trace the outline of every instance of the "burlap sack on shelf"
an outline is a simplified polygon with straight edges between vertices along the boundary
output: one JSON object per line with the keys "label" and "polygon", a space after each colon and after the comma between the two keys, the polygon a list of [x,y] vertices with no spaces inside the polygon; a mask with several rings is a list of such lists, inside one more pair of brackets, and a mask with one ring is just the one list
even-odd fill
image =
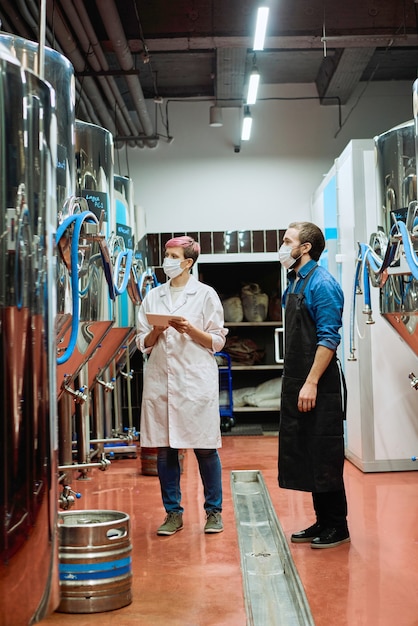
{"label": "burlap sack on shelf", "polygon": [[253,365],[259,363],[264,357],[264,350],[259,347],[252,339],[235,336],[228,336],[224,349],[230,356],[233,363],[243,365]]}
{"label": "burlap sack on shelf", "polygon": [[255,283],[250,283],[243,286],[241,290],[241,298],[244,314],[244,318],[249,322],[262,322],[267,319],[269,302],[269,298],[267,294],[262,292],[260,286]]}
{"label": "burlap sack on shelf", "polygon": [[239,296],[233,296],[223,300],[222,303],[224,311],[224,318],[226,322],[231,322],[238,323],[243,321],[244,317],[243,305]]}

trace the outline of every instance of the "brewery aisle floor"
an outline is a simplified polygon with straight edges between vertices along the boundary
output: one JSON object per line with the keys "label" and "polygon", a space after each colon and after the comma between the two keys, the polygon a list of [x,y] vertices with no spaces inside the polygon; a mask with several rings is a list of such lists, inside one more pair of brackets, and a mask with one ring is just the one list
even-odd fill
{"label": "brewery aisle floor", "polygon": [[[185,510],[183,530],[172,537],[160,537],[154,532],[164,518],[157,477],[140,475],[140,458],[114,461],[107,472],[93,471],[92,480],[73,485],[84,495],[77,503],[78,508],[119,510],[128,513],[131,519],[131,537],[133,560],[133,602],[128,606],[112,612],[82,615],[54,613],[41,623],[45,626],[114,626],[245,626],[246,622],[238,547],[230,485],[230,471],[242,469],[261,470],[286,537],[313,522],[310,494],[280,490],[276,484],[277,436],[229,436],[224,438],[221,453],[224,477],[224,533],[204,536],[201,486],[193,453],[188,451],[185,458],[182,486]],[[364,474],[346,461],[345,473],[352,543],[326,550],[312,550],[308,544],[290,544],[291,552],[306,592],[316,626],[416,626],[418,622],[416,591],[418,584],[418,472]]]}

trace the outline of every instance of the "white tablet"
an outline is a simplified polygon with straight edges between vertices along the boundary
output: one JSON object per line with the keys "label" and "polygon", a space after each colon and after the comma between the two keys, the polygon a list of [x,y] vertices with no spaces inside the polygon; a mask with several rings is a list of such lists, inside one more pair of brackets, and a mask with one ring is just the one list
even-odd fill
{"label": "white tablet", "polygon": [[170,320],[182,320],[181,316],[158,314],[147,313],[147,319],[149,323],[154,326],[167,326]]}

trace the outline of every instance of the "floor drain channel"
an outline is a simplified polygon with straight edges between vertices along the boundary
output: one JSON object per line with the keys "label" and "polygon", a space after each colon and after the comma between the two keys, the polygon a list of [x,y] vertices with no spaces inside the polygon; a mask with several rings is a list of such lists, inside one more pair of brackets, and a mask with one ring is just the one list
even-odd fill
{"label": "floor drain channel", "polygon": [[315,626],[304,590],[292,558],[281,526],[273,507],[261,472],[257,470],[240,470],[231,472],[231,485],[234,505],[242,567],[244,591],[247,614],[247,626]]}

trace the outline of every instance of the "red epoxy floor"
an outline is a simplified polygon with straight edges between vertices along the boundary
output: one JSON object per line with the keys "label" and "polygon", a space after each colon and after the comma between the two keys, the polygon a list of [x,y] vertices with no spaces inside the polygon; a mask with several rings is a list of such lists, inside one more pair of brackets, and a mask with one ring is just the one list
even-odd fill
{"label": "red epoxy floor", "polygon": [[[116,611],[83,615],[54,613],[40,623],[61,626],[132,626],[245,626],[246,622],[238,546],[230,486],[231,470],[252,469],[261,470],[286,537],[292,532],[312,524],[311,494],[282,490],[277,487],[277,436],[229,436],[223,438],[223,447],[220,451],[224,476],[224,532],[217,535],[203,535],[204,519],[202,489],[193,452],[187,451],[182,480],[184,515],[184,529],[172,537],[159,537],[154,533],[164,518],[157,477],[140,474],[140,460],[115,460],[107,472],[93,471],[92,480],[74,483],[73,487],[83,494],[82,500],[77,501],[77,508],[120,510],[130,514],[133,567],[133,603]],[[290,544],[291,552],[306,592],[316,626],[418,626],[418,472],[364,474],[346,461],[345,474],[352,542],[329,550],[312,550],[308,544]]]}

